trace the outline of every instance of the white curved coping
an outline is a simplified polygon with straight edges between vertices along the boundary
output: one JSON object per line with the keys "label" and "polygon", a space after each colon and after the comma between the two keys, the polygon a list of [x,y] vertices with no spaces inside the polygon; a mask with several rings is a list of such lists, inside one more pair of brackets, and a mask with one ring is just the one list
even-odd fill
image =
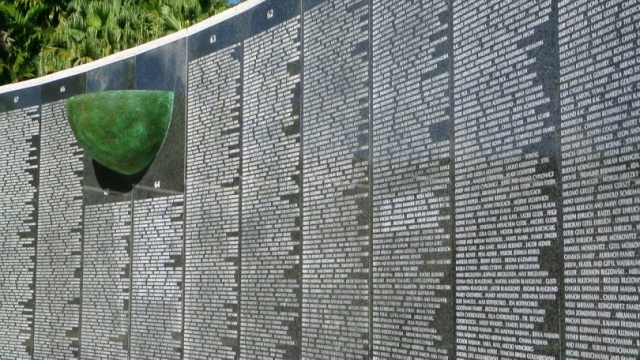
{"label": "white curved coping", "polygon": [[0,94],[40,85],[75,75],[84,73],[97,68],[126,59],[167,44],[190,35],[197,33],[246,11],[264,2],[266,0],[250,0],[239,4],[216,15],[192,26],[158,39],[143,44],[108,56],[89,63],[57,72],[44,76],[15,83],[5,85],[0,87]]}

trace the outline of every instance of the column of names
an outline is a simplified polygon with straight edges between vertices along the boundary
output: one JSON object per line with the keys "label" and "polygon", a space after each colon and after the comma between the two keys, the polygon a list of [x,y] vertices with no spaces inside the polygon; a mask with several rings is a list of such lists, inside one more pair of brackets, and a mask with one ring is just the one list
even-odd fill
{"label": "column of names", "polygon": [[35,289],[37,217],[37,195],[39,148],[39,128],[40,110],[38,105],[21,109],[17,109],[0,114],[0,128],[4,129],[0,135],[0,152],[5,155],[0,158],[0,225],[0,233],[3,237],[0,246],[0,312],[0,354],[11,354],[16,359],[31,359],[33,348],[33,336]]}
{"label": "column of names", "polygon": [[120,359],[128,357],[129,346],[131,266],[131,202],[116,202],[89,206],[85,207],[85,219],[83,263],[82,320],[82,357],[94,359]]}
{"label": "column of names", "polygon": [[133,201],[133,247],[131,314],[130,359],[182,359],[182,322],[183,266],[184,197],[180,195],[167,196]]}
{"label": "column of names", "polygon": [[82,271],[81,265],[82,255],[83,205],[82,185],[83,167],[83,151],[77,143],[68,124],[64,99],[42,105],[42,122],[41,147],[38,216],[38,243],[36,283],[36,300],[34,357],[39,359],[56,358],[79,358],[81,289]]}
{"label": "column of names", "polygon": [[448,2],[443,0],[414,2],[391,3],[375,0],[373,4],[373,202],[373,356],[388,359],[424,358],[433,359],[453,359],[452,224],[452,185],[450,180],[452,128],[450,94],[451,28]]}
{"label": "column of names", "polygon": [[[243,109],[242,152],[243,156],[242,207],[241,334],[240,357],[244,359],[281,358],[296,358],[300,357],[301,311],[301,269],[300,256],[302,251],[300,198],[301,194],[300,143],[300,110],[298,101],[300,92],[300,17],[296,16],[244,41],[243,70]],[[268,21],[273,18],[275,10],[271,9],[264,14]]]}
{"label": "column of names", "polygon": [[558,119],[554,79],[557,75],[557,56],[555,52],[556,24],[551,1],[542,0],[509,2],[486,0],[477,2],[457,1],[453,3],[454,43],[454,113],[455,153],[456,339],[458,359],[482,359],[486,357],[556,359],[560,356],[560,339],[558,331],[558,292],[559,270],[557,156],[558,140],[556,134]]}
{"label": "column of names", "polygon": [[560,68],[563,206],[564,212],[564,251],[566,360],[589,359],[636,360],[640,355],[640,239],[638,233],[640,229],[640,184],[638,177],[640,166],[640,126],[640,68],[638,60],[640,53],[640,1],[635,0],[615,1],[559,1],[560,31]]}
{"label": "column of names", "polygon": [[238,356],[240,277],[240,247],[241,133],[240,107],[241,103],[241,44],[236,44],[189,62],[189,75],[187,161],[185,299],[185,357],[210,356],[233,359]]}
{"label": "column of names", "polygon": [[370,298],[370,282],[369,119],[369,20],[370,10],[367,2],[325,1],[304,13],[304,34],[303,119],[304,123],[303,162],[303,284],[302,357],[312,359],[336,358],[351,359],[369,359],[370,327],[369,320]]}

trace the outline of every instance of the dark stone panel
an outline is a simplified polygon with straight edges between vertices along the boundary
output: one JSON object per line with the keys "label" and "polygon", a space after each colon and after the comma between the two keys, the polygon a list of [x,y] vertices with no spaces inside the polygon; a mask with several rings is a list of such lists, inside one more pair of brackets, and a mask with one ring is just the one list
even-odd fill
{"label": "dark stone panel", "polygon": [[41,100],[42,104],[54,102],[66,99],[72,96],[85,93],[86,87],[86,73],[76,75],[54,81],[41,85]]}
{"label": "dark stone panel", "polygon": [[[319,5],[327,2],[327,0],[303,0],[302,3],[302,9],[303,13],[305,13],[315,7]],[[364,6],[369,1],[361,1],[356,4],[355,5],[356,8]],[[326,20],[329,21],[328,17]]]}
{"label": "dark stone panel", "polygon": [[[0,112],[0,150],[0,219],[0,302],[0,357],[15,359],[32,359],[34,336],[36,257],[37,247],[38,195],[38,177],[40,150],[39,130],[40,126],[40,107],[36,105],[26,106],[35,98],[39,98],[39,88],[35,86],[35,91],[19,91],[3,95],[2,99],[9,99],[10,108]],[[14,104],[13,98],[18,98]]]}
{"label": "dark stone panel", "polygon": [[616,359],[635,360],[640,358],[640,239],[638,232],[640,225],[640,180],[640,135],[640,67],[638,61],[640,38],[639,26],[640,4],[636,1],[601,1],[559,1],[560,32],[559,36],[561,120],[562,180],[565,317],[563,327],[566,343],[563,356],[566,360],[589,359]]}
{"label": "dark stone panel", "polygon": [[[135,65],[135,89],[158,90],[174,91],[174,98],[172,118],[166,138],[156,157],[147,169],[143,170],[135,187],[139,188],[152,196],[164,196],[169,193],[184,191],[185,138],[186,86],[187,81],[186,70],[186,49],[187,39],[183,38],[136,56]],[[154,189],[160,190],[154,193]]]}
{"label": "dark stone panel", "polygon": [[[131,287],[131,274],[132,204],[130,200],[116,203],[89,205],[85,206],[84,219],[83,274],[82,309],[82,359],[127,359],[129,350],[129,338]],[[85,204],[93,194],[85,191]]]}
{"label": "dark stone panel", "polygon": [[[640,356],[640,270],[639,209],[640,127],[639,4],[637,0],[400,1],[266,0],[245,12],[175,42],[82,74],[0,95],[0,341],[0,359],[191,359],[335,358],[434,359],[588,359],[637,360]],[[65,99],[78,94],[119,89],[152,89],[176,92],[169,134],[155,161],[141,173],[129,177],[109,170],[82,153],[67,123]]]}
{"label": "dark stone panel", "polygon": [[134,89],[135,73],[135,64],[136,58],[133,57],[99,67],[99,68],[87,72],[86,79],[87,92],[96,92],[114,90],[127,90]]}
{"label": "dark stone panel", "polygon": [[340,358],[345,359],[370,359],[370,255],[370,192],[369,141],[370,137],[369,94],[369,57],[368,46],[361,52],[362,43],[368,44],[370,9],[366,1],[357,6],[339,0],[325,2],[303,13],[303,56],[304,60],[302,85],[303,175],[303,230],[302,295],[303,299],[302,330],[302,359]]}
{"label": "dark stone panel", "polygon": [[80,358],[81,326],[82,264],[83,229],[83,172],[84,152],[79,146],[72,132],[67,120],[65,99],[71,96],[83,93],[85,88],[85,75],[83,74],[42,85],[42,99],[40,143],[41,147],[38,208],[38,238],[36,284],[34,358]]}
{"label": "dark stone panel", "polygon": [[89,156],[85,156],[84,163],[84,170],[83,187],[85,195],[85,204],[94,204],[131,201],[133,185],[140,180],[142,174],[128,175],[122,174],[107,168],[94,160]]}
{"label": "dark stone panel", "polygon": [[171,190],[157,189],[150,188],[137,185],[132,191],[131,195],[134,201],[137,200],[146,199],[154,197],[172,196],[181,194],[181,192]]}
{"label": "dark stone panel", "polygon": [[184,238],[184,195],[169,196],[145,198],[133,201],[132,280],[130,310],[131,323],[130,338],[130,359],[182,359],[182,326],[183,280],[184,258],[183,254]]}
{"label": "dark stone panel", "polygon": [[284,22],[288,21],[293,18],[300,16],[300,1],[286,0],[267,0],[262,3],[252,8],[249,13],[248,19],[249,23],[246,29],[246,38],[249,38],[264,32],[273,27]]}
{"label": "dark stone panel", "polygon": [[452,208],[453,185],[451,180],[453,136],[451,90],[452,34],[449,1],[410,2],[396,3],[374,0],[372,36],[373,82],[372,96],[373,146],[373,355],[384,359],[455,359],[453,314],[454,302]]}
{"label": "dark stone panel", "polygon": [[[229,19],[223,21],[197,33],[193,34],[188,37],[188,60],[190,63],[195,60],[228,47],[234,47],[244,39],[246,35],[246,31],[249,25],[250,12],[244,12]],[[189,75],[189,82],[194,79]]]}
{"label": "dark stone panel", "polygon": [[[239,359],[240,304],[240,216],[242,169],[242,121],[241,116],[242,94],[241,80],[243,47],[241,40],[232,45],[220,47],[215,51],[191,60],[189,65],[186,191],[186,211],[184,348],[185,358]],[[199,35],[215,33],[219,40],[227,34],[218,27],[210,31],[206,30]],[[212,44],[204,41],[202,50],[209,49]]]}
{"label": "dark stone panel", "polygon": [[[299,10],[299,1],[269,1],[252,9],[252,23],[257,28],[270,28],[249,38],[244,41],[242,120],[242,212],[241,242],[242,254],[241,277],[241,308],[240,359],[280,358],[285,359],[299,358],[301,350],[301,256],[302,246],[301,231],[300,96],[300,28],[299,13],[293,17],[288,15]],[[276,24],[268,22],[275,19],[284,21]]]}
{"label": "dark stone panel", "polygon": [[558,312],[560,307],[561,275],[558,181],[560,174],[557,153],[558,96],[556,87],[540,85],[557,82],[557,43],[556,9],[551,1],[526,1],[506,3],[499,1],[488,0],[472,2],[453,1],[454,117],[455,197],[456,359],[475,359],[488,357],[517,358],[562,359]]}
{"label": "dark stone panel", "polygon": [[41,91],[40,86],[35,86],[17,90],[11,92],[0,94],[0,112],[5,112],[18,109],[40,105],[41,101],[40,100]]}

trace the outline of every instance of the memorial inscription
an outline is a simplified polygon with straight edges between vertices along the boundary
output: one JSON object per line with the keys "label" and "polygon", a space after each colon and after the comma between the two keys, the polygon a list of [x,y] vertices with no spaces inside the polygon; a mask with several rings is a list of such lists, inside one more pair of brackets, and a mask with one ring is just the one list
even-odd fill
{"label": "memorial inscription", "polygon": [[189,67],[188,116],[186,214],[185,315],[185,357],[209,357],[234,359],[238,357],[240,277],[240,206],[241,174],[241,62],[242,48],[240,42],[228,47],[191,61]]}
{"label": "memorial inscription", "polygon": [[566,360],[598,359],[637,360],[640,356],[640,241],[638,237],[640,222],[640,184],[638,180],[640,168],[640,125],[640,68],[638,60],[640,1],[581,1],[559,1],[560,31],[559,41],[561,72],[560,80],[562,145],[562,171],[564,218],[565,335],[566,339]]}
{"label": "memorial inscription", "polygon": [[325,2],[304,12],[304,63],[302,116],[304,120],[303,167],[303,279],[302,358],[315,359],[335,358],[350,359],[368,359],[370,355],[370,249],[369,98],[369,39],[368,22],[370,10],[367,2],[350,3],[338,0]]}
{"label": "memorial inscription", "polygon": [[373,155],[373,348],[374,356],[387,359],[405,359],[410,357],[453,359],[453,321],[451,204],[452,186],[450,179],[451,160],[450,155],[452,125],[450,95],[451,28],[448,1],[411,2],[395,3],[373,0]]}
{"label": "memorial inscription", "polygon": [[454,1],[454,108],[455,153],[456,339],[457,359],[511,358],[559,359],[560,339],[557,325],[559,268],[557,172],[556,154],[559,139],[555,136],[558,117],[554,112],[556,95],[553,69],[558,67],[553,52],[556,27],[551,1],[540,0],[503,3],[497,0],[476,2]]}
{"label": "memorial inscription", "polygon": [[[38,242],[36,282],[35,345],[34,357],[43,359],[52,358],[79,358],[81,289],[82,272],[83,200],[82,188],[83,166],[83,151],[78,145],[67,122],[64,99],[42,105],[42,127],[47,129],[41,136],[40,174],[38,208]],[[50,91],[58,90],[60,94],[65,94],[67,86],[53,87]],[[70,85],[68,94],[73,93]]]}
{"label": "memorial inscription", "polygon": [[133,201],[133,247],[131,312],[130,359],[182,359],[182,307],[183,287],[184,201],[183,195],[175,195]]}
{"label": "memorial inscription", "polygon": [[[380,0],[250,0],[222,15],[161,40],[72,71],[0,89],[0,359],[325,359],[435,359],[640,360],[640,13],[640,0],[432,0],[387,2]],[[65,99],[80,93],[121,89],[169,89],[175,93],[170,131],[152,165],[134,176],[117,176],[96,165],[76,144],[65,114]]]}
{"label": "memorial inscription", "polygon": [[131,281],[131,202],[118,202],[114,203],[85,206],[82,308],[82,358],[99,359],[119,359],[128,358],[130,317]]}
{"label": "memorial inscription", "polygon": [[31,359],[33,348],[33,335],[34,319],[37,227],[37,195],[39,152],[39,132],[40,110],[39,106],[30,106],[25,108],[13,110],[0,114],[0,152],[5,155],[0,158],[0,223],[0,232],[2,236],[0,243],[0,322],[0,354],[12,354],[15,359]]}
{"label": "memorial inscription", "polygon": [[301,309],[301,254],[302,250],[300,197],[301,193],[300,142],[300,16],[296,16],[244,41],[243,81],[242,180],[242,238],[241,303],[242,309],[240,357],[244,359],[281,358],[296,358],[300,357]]}

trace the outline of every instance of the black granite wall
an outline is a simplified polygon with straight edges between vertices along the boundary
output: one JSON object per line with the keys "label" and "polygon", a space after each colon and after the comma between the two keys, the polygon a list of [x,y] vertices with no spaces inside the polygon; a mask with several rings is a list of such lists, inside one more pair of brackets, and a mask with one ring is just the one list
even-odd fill
{"label": "black granite wall", "polygon": [[[0,89],[0,179],[0,359],[587,359],[640,360],[640,0],[430,0],[412,1],[268,0],[251,5],[233,16],[158,47],[78,74],[16,90]],[[119,89],[173,90],[175,95],[171,127],[162,149],[150,167],[133,177],[113,173],[83,154],[67,125],[64,100],[76,94]]]}

